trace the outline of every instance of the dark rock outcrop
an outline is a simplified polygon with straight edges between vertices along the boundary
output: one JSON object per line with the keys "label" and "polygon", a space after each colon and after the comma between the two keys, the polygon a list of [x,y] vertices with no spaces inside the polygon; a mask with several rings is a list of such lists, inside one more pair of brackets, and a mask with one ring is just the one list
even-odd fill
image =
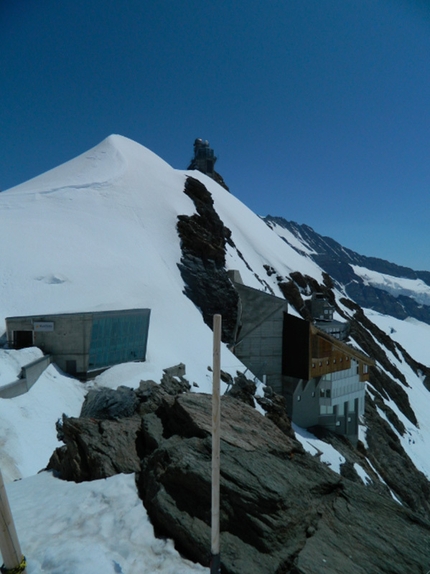
{"label": "dark rock outcrop", "polygon": [[130,417],[135,413],[138,405],[138,400],[134,392],[129,387],[120,387],[116,390],[103,387],[96,390],[90,390],[86,396],[81,411],[80,416],[86,418],[115,420]]}
{"label": "dark rock outcrop", "polygon": [[134,416],[130,418],[123,418],[117,421],[86,418],[70,418],[64,416],[59,427],[59,434],[65,445],[55,450],[48,464],[47,469],[56,471],[61,479],[78,482],[94,480],[108,477],[121,473],[130,473],[139,471],[140,463],[136,448],[136,438],[142,423],[140,416]]}
{"label": "dark rock outcrop", "polygon": [[371,397],[366,396],[366,424],[368,428],[366,435],[367,443],[367,457],[386,483],[403,503],[426,519],[430,519],[430,484],[424,474],[418,470],[405,452],[398,437],[387,422],[378,415],[375,404]]}
{"label": "dark rock outcrop", "polygon": [[203,184],[192,177],[187,177],[184,192],[193,200],[197,213],[191,216],[182,215],[178,217],[177,229],[181,240],[182,258],[178,265],[185,284],[185,293],[201,311],[206,324],[212,328],[213,315],[218,313],[223,316],[222,337],[224,342],[233,342],[237,323],[238,305],[238,295],[229,278],[225,266],[225,252],[226,242],[231,242],[231,231],[225,227],[214,208],[212,196]]}
{"label": "dark rock outcrop", "polygon": [[238,371],[233,384],[227,392],[228,395],[238,399],[244,402],[252,407],[255,407],[254,397],[256,390],[256,384],[252,381],[246,378],[247,377]]}
{"label": "dark rock outcrop", "polygon": [[[389,498],[361,485],[350,466],[343,472],[353,480],[341,478],[304,451],[295,440],[287,437],[269,420],[247,405],[230,397],[223,397],[222,406],[221,461],[221,546],[222,572],[229,574],[257,574],[269,572],[291,574],[347,573],[354,574],[421,573],[429,562],[430,554],[426,539],[430,533],[430,524],[400,506]],[[144,458],[138,480],[139,491],[158,535],[173,537],[179,550],[192,559],[207,565],[210,543],[211,411],[210,396],[189,394],[178,397],[171,405],[145,421]],[[180,420],[181,424],[172,429],[172,420]],[[168,433],[161,431],[166,423],[169,428]]]}
{"label": "dark rock outcrop", "polygon": [[[349,442],[337,437],[339,449],[348,455],[340,477],[302,449],[286,419],[283,400],[266,389],[266,397],[258,399],[269,414],[265,417],[246,403],[248,399],[241,393],[242,401],[230,396],[222,396],[221,449],[221,557],[223,574],[258,574],[272,572],[279,574],[345,574],[366,574],[373,572],[380,574],[422,574],[430,561],[430,549],[427,543],[430,532],[430,522],[392,501],[386,487],[377,490],[378,478],[369,465],[366,472],[375,479],[372,488],[363,485],[354,468],[354,462],[365,463],[366,455],[357,451],[348,454]],[[170,382],[164,378],[162,385],[147,380],[134,392],[138,405],[135,415],[115,420],[84,418],[75,419],[64,417],[60,430],[66,445],[54,453],[49,465],[64,478],[78,481],[99,478],[120,472],[137,472],[138,489],[157,534],[173,538],[177,549],[191,559],[208,566],[210,545],[211,460],[211,396],[186,392],[186,379],[179,394],[174,395]],[[417,485],[407,504],[414,505],[417,490],[426,486],[423,481]],[[235,382],[243,390],[246,381],[241,378]],[[167,373],[167,377],[177,380],[177,375]]]}
{"label": "dark rock outcrop", "polygon": [[185,378],[185,365],[181,364],[164,370],[160,384],[150,381],[141,381],[139,389],[135,390],[122,386],[115,390],[103,387],[89,391],[82,407],[80,418],[74,418],[63,415],[62,420],[57,422],[57,436],[66,444],[55,450],[46,469],[55,471],[62,479],[79,482],[105,478],[120,473],[132,473],[140,470],[139,437],[142,433],[142,417],[159,409],[162,405],[173,401],[173,397],[190,390],[191,386]]}

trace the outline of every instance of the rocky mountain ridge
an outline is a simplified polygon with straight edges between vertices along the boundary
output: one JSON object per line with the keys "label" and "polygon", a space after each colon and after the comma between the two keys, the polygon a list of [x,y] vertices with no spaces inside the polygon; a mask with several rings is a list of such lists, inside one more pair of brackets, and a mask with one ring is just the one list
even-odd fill
{"label": "rocky mountain ridge", "polygon": [[[341,478],[303,450],[300,443],[296,441],[281,396],[254,397],[255,384],[238,380],[223,401],[224,426],[222,446],[224,506],[222,510],[223,573],[274,571],[278,573],[313,574],[320,572],[420,572],[430,560],[430,554],[425,544],[419,553],[412,550],[417,540],[424,540],[430,527],[430,482],[416,467],[399,441],[409,433],[399,414],[418,429],[419,425],[406,391],[410,383],[392,360],[405,361],[414,372],[428,381],[430,371],[368,319],[358,303],[339,292],[338,283],[325,270],[322,283],[298,271],[282,276],[272,264],[264,268],[268,278],[275,276],[280,289],[292,308],[306,320],[310,317],[306,302],[313,293],[323,293],[331,302],[340,316],[351,324],[350,343],[364,351],[377,362],[371,369],[366,404],[366,444],[360,441],[356,448],[345,439],[318,428],[312,429],[316,436],[331,444],[345,460],[340,467]],[[210,448],[210,404],[208,395],[187,394],[191,387],[181,378],[165,378],[158,386],[152,381],[143,382],[133,398],[128,390],[116,391],[128,400],[128,410],[106,422],[106,414],[84,408],[80,419],[65,419],[59,431],[66,444],[51,459],[50,466],[66,479],[89,480],[120,472],[136,472],[140,494],[158,534],[173,538],[179,550],[192,560],[206,564],[210,521],[208,512]],[[208,326],[213,313],[220,312],[226,319],[225,341],[231,340],[237,313],[237,300],[225,269],[228,247],[236,249],[231,232],[222,222],[209,192],[201,182],[190,177],[186,181],[184,193],[193,199],[198,214],[178,217],[177,229],[181,239],[182,257],[179,267],[186,286],[185,293],[198,307]],[[252,408],[257,400],[267,412],[264,418]],[[364,469],[369,479],[365,486],[356,469]],[[346,536],[352,528],[356,531],[353,537]],[[261,437],[268,432],[266,443]],[[269,431],[269,420],[275,421]],[[238,404],[232,396],[242,399]],[[393,501],[393,494],[401,504]]]}
{"label": "rocky mountain ridge", "polygon": [[[339,289],[343,290],[345,294],[361,306],[401,319],[413,317],[430,325],[430,305],[424,305],[412,295],[403,295],[400,289],[394,293],[370,284],[354,271],[354,265],[392,277],[414,280],[420,280],[430,287],[430,271],[416,271],[410,268],[398,265],[379,258],[364,256],[344,247],[332,238],[320,235],[307,225],[289,221],[281,217],[269,216],[262,219],[276,232],[276,226],[289,231],[307,248],[306,253],[310,258],[329,274]],[[282,239],[287,242],[286,238],[281,235]],[[300,250],[292,243],[293,248]]]}

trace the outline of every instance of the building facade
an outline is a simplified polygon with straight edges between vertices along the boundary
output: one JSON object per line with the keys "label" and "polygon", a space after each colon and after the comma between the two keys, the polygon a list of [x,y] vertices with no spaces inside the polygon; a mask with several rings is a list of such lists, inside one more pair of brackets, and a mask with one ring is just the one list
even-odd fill
{"label": "building facade", "polygon": [[7,337],[9,347],[17,349],[36,345],[46,354],[52,355],[53,361],[65,372],[82,379],[89,377],[115,364],[132,361],[144,361],[146,357],[150,315],[150,309],[133,309],[127,310],[81,313],[24,316],[6,318]]}
{"label": "building facade", "polygon": [[231,277],[238,292],[240,300],[240,314],[234,353],[259,379],[263,380],[286,399],[288,413],[292,421],[299,426],[307,428],[319,425],[339,434],[346,436],[353,442],[357,441],[359,418],[364,414],[365,398],[365,383],[368,379],[368,367],[374,364],[370,358],[343,342],[349,333],[348,324],[333,320],[333,311],[327,311],[329,304],[318,297],[314,297],[313,311],[317,318],[312,322],[289,314],[286,301],[277,297],[243,285],[238,274],[230,273]]}

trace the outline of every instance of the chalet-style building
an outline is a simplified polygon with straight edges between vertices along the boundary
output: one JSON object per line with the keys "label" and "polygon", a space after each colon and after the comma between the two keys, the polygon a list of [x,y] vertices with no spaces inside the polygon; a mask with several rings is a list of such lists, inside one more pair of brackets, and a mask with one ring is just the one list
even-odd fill
{"label": "chalet-style building", "polygon": [[365,383],[368,379],[368,368],[374,361],[344,342],[349,332],[349,324],[333,320],[333,310],[327,301],[317,294],[309,301],[315,321],[308,321],[288,313],[286,301],[274,296],[243,285],[237,272],[230,274],[239,295],[241,311],[234,350],[235,354],[257,377],[286,398],[288,415],[299,426],[307,428],[319,425],[339,434],[345,435],[353,442],[357,441],[359,416],[364,415]]}

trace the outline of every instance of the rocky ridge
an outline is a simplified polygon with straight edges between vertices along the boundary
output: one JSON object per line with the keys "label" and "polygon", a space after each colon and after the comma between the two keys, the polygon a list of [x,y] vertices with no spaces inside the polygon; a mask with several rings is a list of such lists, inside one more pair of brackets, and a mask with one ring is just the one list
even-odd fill
{"label": "rocky ridge", "polygon": [[[247,386],[241,376],[235,383],[246,402],[228,394],[222,397],[221,458],[221,542],[222,573],[229,574],[273,572],[279,574],[351,573],[422,574],[430,563],[430,549],[427,543],[430,532],[430,522],[411,510],[393,501],[387,489],[365,486],[348,464],[340,476],[304,450],[285,420],[283,398],[274,396],[254,397],[252,380]],[[190,386],[184,377],[170,374],[160,384],[144,380],[136,392],[129,389],[91,391],[83,409],[85,415],[76,419],[64,417],[58,431],[66,445],[55,452],[48,466],[65,479],[78,481],[95,479],[121,472],[135,472],[139,492],[157,534],[173,539],[178,550],[190,559],[208,566],[210,545],[211,415],[211,396],[188,392]],[[260,402],[272,416],[264,416],[249,404],[251,400]]]}
{"label": "rocky ridge", "polygon": [[[296,271],[284,278],[273,266],[264,265],[268,277],[275,276],[280,289],[289,304],[305,319],[311,319],[308,302],[313,293],[321,293],[329,300],[341,317],[351,324],[350,343],[365,352],[376,361],[377,366],[371,368],[366,400],[365,424],[367,428],[367,444],[359,443],[358,449],[347,443],[342,443],[337,436],[314,429],[315,433],[338,448],[342,445],[341,451],[347,460],[342,471],[352,477],[355,462],[365,459],[368,468],[371,464],[372,485],[378,490],[386,488],[381,481],[381,477],[402,502],[426,518],[430,519],[429,492],[430,483],[425,475],[416,468],[400,443],[399,436],[406,436],[407,429],[389,404],[391,400],[411,424],[417,426],[417,420],[405,391],[408,384],[404,376],[395,365],[396,360],[405,361],[429,388],[430,372],[428,367],[415,361],[402,347],[379,329],[364,313],[358,302],[352,298],[339,296],[339,287],[346,290],[342,268],[347,270],[347,280],[353,272],[351,264],[361,265],[382,272],[430,281],[430,274],[406,269],[375,258],[366,258],[344,248],[329,238],[322,238],[307,226],[290,225],[281,218],[264,218],[270,227],[272,221],[289,229],[308,247],[315,251],[314,260],[325,268],[321,285],[313,278]],[[384,306],[375,308],[387,312],[393,311],[392,305],[398,306],[400,301],[388,293],[377,289],[378,301],[385,301]],[[332,263],[325,267],[318,258],[323,253]],[[430,309],[423,309],[418,314],[419,318]],[[415,308],[416,302],[410,299],[410,305]],[[401,314],[402,319],[405,311],[404,307]]]}
{"label": "rocky ridge", "polygon": [[[381,273],[396,277],[411,279],[419,279],[430,286],[430,271],[416,271],[410,268],[394,264],[379,258],[363,256],[343,246],[331,238],[320,235],[307,225],[289,221],[281,217],[276,217],[268,215],[263,219],[271,228],[275,224],[290,231],[305,246],[312,252],[307,255],[331,276],[339,289],[344,291],[347,296],[361,306],[401,319],[412,317],[430,324],[430,307],[421,303],[412,297],[401,294],[394,295],[386,291],[365,283],[362,278],[355,273],[352,265],[360,266]],[[291,245],[294,249],[303,254],[295,245]]]}

